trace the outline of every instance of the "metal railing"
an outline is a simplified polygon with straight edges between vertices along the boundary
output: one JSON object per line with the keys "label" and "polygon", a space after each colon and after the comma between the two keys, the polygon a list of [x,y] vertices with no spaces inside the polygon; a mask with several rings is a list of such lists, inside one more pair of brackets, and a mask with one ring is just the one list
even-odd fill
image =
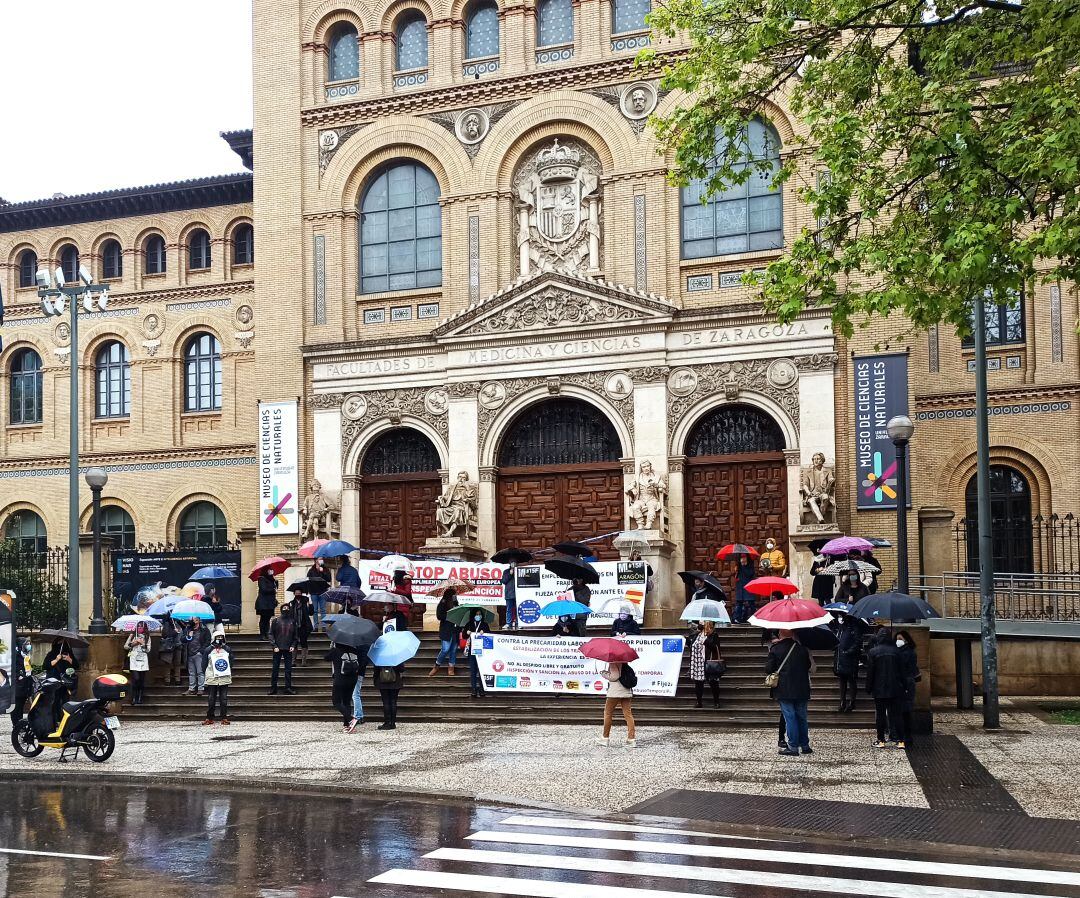
{"label": "metal railing", "polygon": [[66,547],[47,548],[41,551],[24,551],[17,540],[0,539],[0,588],[14,590],[17,603],[17,625],[20,631],[66,626],[68,614],[68,552]]}
{"label": "metal railing", "polygon": [[[1053,514],[1047,517],[1039,515],[1032,519],[1006,522],[995,520],[992,529],[993,547],[996,569],[1030,573],[1080,574],[1080,518],[1070,512],[1063,515]],[[973,518],[962,518],[952,527],[956,570],[977,572],[978,567],[978,546],[977,521]]]}
{"label": "metal railing", "polygon": [[[1055,573],[1033,574],[1003,573],[995,576],[995,593],[997,618],[1004,620],[1070,622],[1080,621],[1080,573]],[[966,618],[979,618],[981,611],[979,573],[953,571],[934,576],[912,577],[912,592],[919,595],[938,609],[943,617]]]}

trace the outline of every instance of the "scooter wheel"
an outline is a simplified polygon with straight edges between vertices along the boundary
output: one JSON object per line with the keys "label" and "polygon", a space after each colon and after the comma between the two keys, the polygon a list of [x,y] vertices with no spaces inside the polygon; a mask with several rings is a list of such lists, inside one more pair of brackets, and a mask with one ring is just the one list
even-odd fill
{"label": "scooter wheel", "polygon": [[83,751],[92,761],[100,763],[109,759],[115,748],[115,737],[112,731],[103,724],[98,723],[86,733]]}
{"label": "scooter wheel", "polygon": [[39,742],[33,729],[28,720],[20,720],[12,730],[11,739],[13,747],[18,754],[26,758],[32,758],[38,756],[43,751],[43,747]]}

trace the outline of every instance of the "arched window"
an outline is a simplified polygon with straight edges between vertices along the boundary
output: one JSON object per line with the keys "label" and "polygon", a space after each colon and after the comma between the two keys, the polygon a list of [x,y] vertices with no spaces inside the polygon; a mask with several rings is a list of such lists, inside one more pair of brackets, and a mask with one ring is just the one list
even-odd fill
{"label": "arched window", "polygon": [[146,275],[162,274],[166,273],[166,245],[163,237],[153,233],[144,240],[144,271]]}
{"label": "arched window", "polygon": [[[993,464],[990,468],[990,500],[994,574],[1023,573],[1034,573],[1033,530],[1030,486],[1022,473],[1011,466]],[[979,511],[977,477],[973,476],[966,487],[965,508],[967,563],[969,571],[979,571],[978,515]]]}
{"label": "arched window", "polygon": [[227,523],[224,514],[215,504],[205,501],[193,503],[183,514],[180,522],[179,537],[179,545],[184,548],[225,546],[228,541]]}
{"label": "arched window", "polygon": [[123,277],[122,249],[120,243],[114,239],[109,239],[103,244],[101,252],[102,258],[102,279],[114,279]]}
{"label": "arched window", "polygon": [[212,334],[203,333],[193,336],[188,342],[185,349],[185,411],[216,411],[221,409],[222,401],[222,368],[220,344]]}
{"label": "arched window", "polygon": [[441,210],[439,204],[439,182],[425,166],[411,162],[403,162],[386,169],[369,183],[362,196],[360,231],[360,281],[362,294],[441,285]]}
{"label": "arched window", "polygon": [[42,422],[43,389],[42,368],[42,359],[34,349],[22,348],[15,353],[11,362],[10,377],[10,413],[9,418],[11,424],[33,424]]}
{"label": "arched window", "polygon": [[98,351],[95,362],[96,384],[96,417],[101,418],[127,417],[130,413],[130,370],[129,355],[125,345],[118,341],[109,341]]}
{"label": "arched window", "polygon": [[133,549],[135,545],[135,526],[133,520],[126,510],[120,506],[110,505],[101,508],[101,534],[116,539],[116,547],[123,549]]}
{"label": "arched window", "polygon": [[685,454],[690,457],[738,455],[752,453],[773,453],[782,451],[785,447],[784,435],[778,423],[766,413],[751,406],[733,404],[721,406],[701,419],[694,427],[687,441]]}
{"label": "arched window", "polygon": [[4,530],[4,538],[16,541],[20,552],[28,554],[45,552],[47,548],[47,532],[43,521],[39,515],[33,511],[24,509],[13,513],[7,519]]}
{"label": "arched window", "polygon": [[36,284],[36,273],[38,266],[38,258],[36,252],[27,248],[19,256],[19,288],[25,288],[34,287]]}
{"label": "arched window", "polygon": [[357,30],[351,23],[341,22],[334,26],[330,33],[328,44],[328,66],[327,81],[358,80],[360,71],[359,38]]}
{"label": "arched window", "polygon": [[427,23],[423,15],[416,11],[410,11],[400,16],[395,32],[395,70],[402,71],[428,68],[428,38]]}
{"label": "arched window", "polygon": [[610,420],[595,406],[578,399],[555,399],[542,402],[523,410],[511,424],[500,445],[498,463],[501,468],[529,467],[618,461],[622,454],[620,440]]}
{"label": "arched window", "polygon": [[251,265],[254,261],[254,246],[253,225],[244,223],[237,226],[233,232],[233,265]]}
{"label": "arched window", "polygon": [[204,270],[211,268],[211,244],[208,232],[200,228],[191,232],[188,242],[189,256],[189,270]]}
{"label": "arched window", "polygon": [[435,447],[425,435],[412,428],[403,427],[390,430],[378,437],[365,453],[362,464],[362,473],[366,475],[390,475],[416,473],[438,472],[440,465],[439,455]]}
{"label": "arched window", "polygon": [[[745,183],[731,185],[702,204],[707,179],[693,182],[681,189],[682,215],[682,258],[689,259],[761,250],[779,249],[783,247],[782,191],[769,185],[780,166],[779,156],[780,142],[774,128],[758,119],[754,119],[747,124],[739,139],[755,161],[767,163],[764,171],[752,164],[750,177]],[[727,142],[721,137],[716,144],[716,155],[723,156]]]}
{"label": "arched window", "polygon": [[537,26],[537,47],[548,47],[573,43],[574,37],[573,5],[571,0],[540,0],[538,9]]}
{"label": "arched window", "polygon": [[651,0],[612,0],[612,34],[619,34],[640,31],[646,28],[645,17],[651,10]]}
{"label": "arched window", "polygon": [[465,57],[468,60],[494,56],[498,56],[500,48],[499,17],[497,4],[488,0],[481,0],[471,7],[467,15]]}
{"label": "arched window", "polygon": [[74,282],[78,279],[79,273],[79,254],[77,249],[74,245],[68,244],[61,249],[60,256],[60,265],[65,279],[69,284]]}

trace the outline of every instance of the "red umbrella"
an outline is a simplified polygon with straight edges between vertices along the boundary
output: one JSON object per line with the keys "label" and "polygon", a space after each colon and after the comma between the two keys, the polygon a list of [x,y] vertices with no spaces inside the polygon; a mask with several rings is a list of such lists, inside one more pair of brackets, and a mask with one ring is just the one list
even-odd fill
{"label": "red umbrella", "polygon": [[257,581],[259,577],[265,570],[269,570],[276,575],[283,572],[291,567],[291,562],[279,556],[271,556],[256,563],[248,575],[250,580]]}
{"label": "red umbrella", "polygon": [[764,576],[755,579],[746,584],[745,589],[752,594],[760,596],[771,596],[775,591],[787,596],[797,593],[800,589],[796,584],[786,578],[773,576]]}
{"label": "red umbrella", "polygon": [[786,598],[767,603],[747,620],[750,624],[768,629],[796,629],[809,628],[829,623],[831,619],[830,613],[825,611],[817,602],[803,599]]}
{"label": "red umbrella", "polygon": [[630,645],[619,639],[607,637],[599,637],[591,639],[580,646],[581,653],[588,658],[605,662],[627,663],[639,659],[639,654]]}
{"label": "red umbrella", "polygon": [[298,549],[298,554],[304,557],[313,558],[315,550],[328,543],[329,539],[319,539],[308,540]]}
{"label": "red umbrella", "polygon": [[717,552],[715,556],[717,560],[729,560],[733,555],[742,554],[748,555],[752,558],[756,558],[760,557],[760,553],[754,548],[741,544],[729,544],[724,546]]}

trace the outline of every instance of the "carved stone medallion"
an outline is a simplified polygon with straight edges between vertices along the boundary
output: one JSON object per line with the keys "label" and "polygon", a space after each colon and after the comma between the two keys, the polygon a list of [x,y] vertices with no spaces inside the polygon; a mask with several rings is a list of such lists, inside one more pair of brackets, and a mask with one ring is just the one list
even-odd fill
{"label": "carved stone medallion", "polygon": [[364,396],[360,394],[354,393],[345,398],[342,404],[342,415],[349,420],[354,421],[363,418],[367,411],[368,404]]}
{"label": "carved stone medallion", "polygon": [[165,328],[165,321],[163,316],[157,312],[150,312],[144,318],[142,324],[144,334],[147,338],[152,340],[161,336]]}
{"label": "carved stone medallion", "polygon": [[798,369],[792,361],[785,358],[773,360],[767,371],[767,378],[770,384],[781,389],[787,388],[796,382],[798,378]]}
{"label": "carved stone medallion", "polygon": [[655,86],[649,82],[639,81],[626,86],[620,97],[620,109],[626,118],[635,121],[645,119],[655,110],[657,103],[657,95]]}
{"label": "carved stone medallion", "polygon": [[424,402],[427,410],[434,415],[443,415],[447,412],[449,399],[447,391],[442,388],[433,388],[426,393]]}
{"label": "carved stone medallion", "polygon": [[328,153],[333,151],[338,147],[339,141],[339,136],[336,130],[331,129],[320,132],[319,137],[319,146],[321,152]]}
{"label": "carved stone medallion", "polygon": [[53,341],[59,346],[67,346],[70,342],[70,325],[66,322],[59,322],[53,330]]}
{"label": "carved stone medallion", "polygon": [[235,318],[237,322],[241,327],[246,328],[253,320],[254,315],[252,306],[245,304],[238,307],[235,312]]}
{"label": "carved stone medallion", "polygon": [[506,400],[506,391],[504,386],[499,382],[495,381],[491,381],[484,384],[480,390],[478,396],[479,405],[484,409],[489,410],[495,410],[502,406]]}
{"label": "carved stone medallion", "polygon": [[604,390],[608,397],[615,400],[620,400],[625,399],[630,396],[633,391],[633,381],[629,375],[625,372],[615,372],[608,376],[604,384]]}
{"label": "carved stone medallion", "polygon": [[698,381],[697,375],[692,368],[679,368],[672,371],[668,377],[668,391],[672,394],[679,397],[686,396],[692,393],[696,390]]}
{"label": "carved stone medallion", "polygon": [[460,113],[455,122],[454,132],[460,142],[467,145],[475,145],[482,141],[490,129],[490,123],[488,114],[485,110],[477,108],[469,108]]}

